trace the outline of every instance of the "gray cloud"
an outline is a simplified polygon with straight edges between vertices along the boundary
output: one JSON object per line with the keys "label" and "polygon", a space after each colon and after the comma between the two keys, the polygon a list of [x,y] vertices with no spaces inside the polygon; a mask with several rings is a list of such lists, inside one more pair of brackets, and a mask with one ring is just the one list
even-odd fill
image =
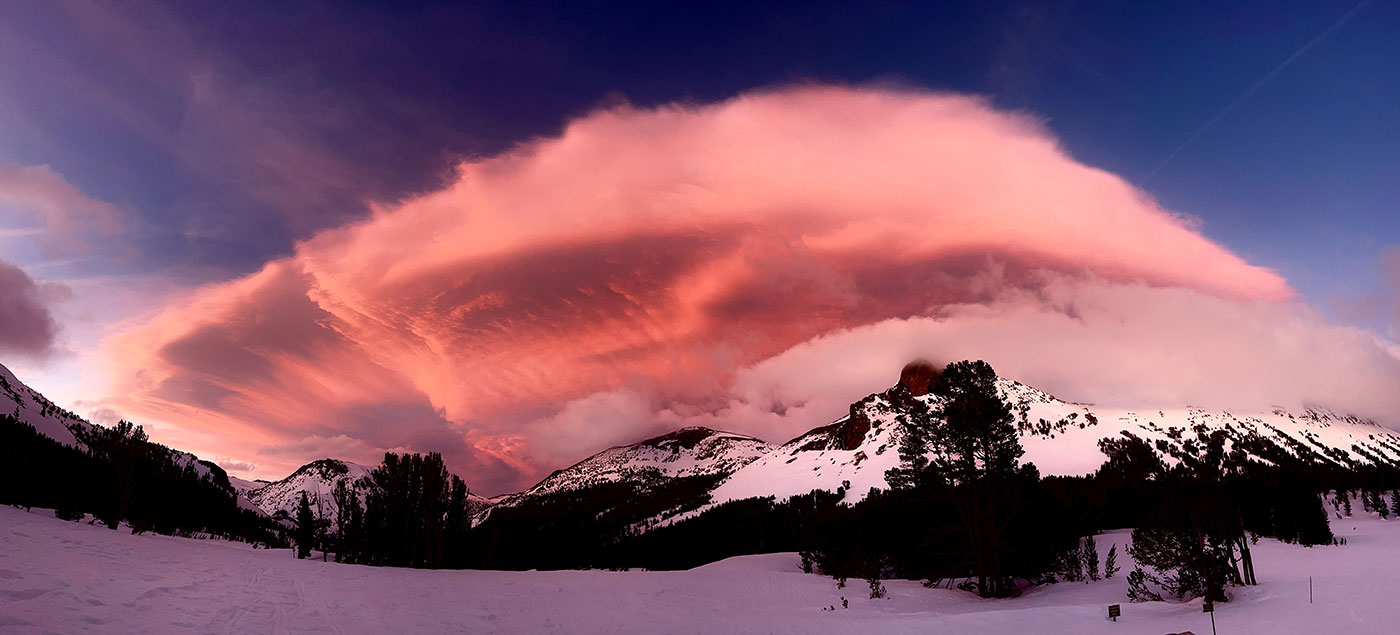
{"label": "gray cloud", "polygon": [[54,352],[58,329],[58,324],[51,315],[45,297],[61,296],[62,285],[37,284],[27,273],[15,265],[0,259],[0,353],[21,355],[37,359],[45,359]]}

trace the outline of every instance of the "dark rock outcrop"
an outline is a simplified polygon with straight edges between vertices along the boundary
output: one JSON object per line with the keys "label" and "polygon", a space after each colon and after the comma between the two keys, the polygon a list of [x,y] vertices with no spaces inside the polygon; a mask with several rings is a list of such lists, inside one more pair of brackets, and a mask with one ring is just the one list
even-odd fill
{"label": "dark rock outcrop", "polygon": [[933,385],[941,375],[941,369],[931,362],[924,359],[917,359],[905,365],[900,374],[899,384],[907,389],[913,397],[924,396],[930,391]]}

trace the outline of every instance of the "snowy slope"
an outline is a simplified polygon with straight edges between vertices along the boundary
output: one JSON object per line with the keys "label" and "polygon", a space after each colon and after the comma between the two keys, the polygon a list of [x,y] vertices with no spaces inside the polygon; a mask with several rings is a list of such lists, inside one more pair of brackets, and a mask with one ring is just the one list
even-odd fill
{"label": "snowy slope", "polygon": [[74,414],[54,404],[38,392],[25,385],[5,365],[0,365],[0,413],[9,414],[35,427],[38,432],[67,445],[76,446],[80,445],[73,431],[90,428],[91,424]]}
{"label": "snowy slope", "polygon": [[[998,379],[998,390],[1017,409],[1025,462],[1035,463],[1042,475],[1084,475],[1093,473],[1107,459],[1097,445],[1101,438],[1122,438],[1126,432],[1149,441],[1170,466],[1180,457],[1200,454],[1199,434],[1221,429],[1227,433],[1226,451],[1239,450],[1267,463],[1267,451],[1285,452],[1306,461],[1353,467],[1378,462],[1400,464],[1400,435],[1372,422],[1315,408],[1293,413],[1279,408],[1265,413],[1240,414],[1190,409],[1144,411],[1101,408],[1067,402],[1013,380]],[[738,469],[712,491],[710,504],[682,515],[689,518],[723,502],[754,497],[773,496],[780,500],[817,489],[845,492],[844,501],[852,504],[866,497],[871,488],[886,489],[885,471],[898,465],[899,432],[896,418],[912,399],[933,400],[931,395],[916,397],[897,386],[853,404],[848,415],[830,425],[814,429]]]}
{"label": "snowy slope", "polygon": [[[0,364],[0,408],[20,421],[31,425],[40,433],[66,445],[82,448],[85,444],[83,439],[99,428],[76,414],[58,406],[19,380],[4,366]],[[202,478],[220,481],[210,463],[201,460],[191,453],[167,448],[169,461],[183,467],[189,466]]]}
{"label": "snowy slope", "polygon": [[[293,513],[302,491],[306,491],[314,506],[319,498],[324,517],[333,523],[339,514],[332,493],[338,481],[348,479],[355,483],[370,473],[373,468],[340,460],[326,459],[303,466],[291,475],[277,482],[251,481],[228,475],[220,468],[187,452],[169,448],[168,458],[177,465],[191,467],[201,477],[222,483],[221,475],[226,478],[241,507],[271,516],[280,511]],[[19,380],[4,366],[0,364],[0,412],[14,415],[21,421],[32,425],[41,433],[62,443],[76,447],[84,447],[83,437],[98,428],[81,417],[58,406]],[[474,512],[490,507],[492,501],[470,494],[468,504]]]}
{"label": "snowy slope", "polygon": [[[1037,586],[1018,598],[991,601],[957,590],[924,588],[919,581],[886,580],[887,599],[869,599],[860,580],[840,590],[829,577],[800,573],[796,553],[736,557],[687,571],[563,571],[529,572],[419,570],[349,565],[295,559],[285,550],[253,550],[247,544],[110,531],[97,526],[59,521],[48,511],[0,507],[0,633],[288,633],[311,632],[364,633],[857,633],[1102,634],[1211,632],[1210,616],[1202,613],[1200,601],[1132,604],[1126,601],[1126,531],[1097,535],[1100,554],[1116,543],[1122,574],[1105,581]],[[1218,632],[1241,635],[1288,633],[1394,633],[1400,613],[1393,591],[1400,582],[1394,563],[1400,560],[1400,521],[1360,517],[1332,520],[1332,531],[1348,540],[1347,546],[1305,548],[1265,538],[1252,547],[1260,586],[1230,589],[1231,602],[1215,604]],[[1108,604],[1121,604],[1122,616],[1116,623],[1105,619]]]}
{"label": "snowy slope", "polygon": [[340,514],[333,493],[338,483],[346,481],[363,491],[364,481],[375,468],[330,458],[316,461],[303,466],[287,477],[278,481],[255,487],[258,483],[240,480],[248,488],[246,497],[267,515],[276,515],[282,511],[293,518],[302,493],[306,493],[313,511],[333,525]]}
{"label": "snowy slope", "polygon": [[230,475],[229,479],[232,486],[237,493],[243,496],[251,496],[251,494],[271,484],[271,482],[262,479],[250,481]]}
{"label": "snowy slope", "polygon": [[230,475],[227,476],[235,493],[239,507],[265,515],[269,515],[266,511],[257,506],[252,500],[252,494],[270,484],[270,482],[263,480],[258,480],[250,481]]}
{"label": "snowy slope", "polygon": [[582,489],[606,483],[631,482],[645,485],[662,480],[695,476],[726,475],[767,454],[771,447],[757,438],[698,427],[690,427],[634,444],[607,449],[565,469],[556,471],[528,490],[501,498],[496,505],[512,506],[547,495]]}

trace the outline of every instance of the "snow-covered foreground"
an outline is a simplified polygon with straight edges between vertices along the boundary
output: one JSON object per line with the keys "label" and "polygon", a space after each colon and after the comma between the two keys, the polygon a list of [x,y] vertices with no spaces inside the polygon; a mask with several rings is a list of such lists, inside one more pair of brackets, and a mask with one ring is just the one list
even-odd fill
{"label": "snow-covered foreground", "polygon": [[[740,557],[684,572],[524,572],[403,570],[295,560],[287,550],[254,550],[244,545],[111,531],[98,526],[59,521],[46,511],[0,507],[0,632],[207,632],[232,633],[337,632],[669,633],[771,633],[873,632],[890,633],[1129,633],[1212,632],[1199,602],[1127,604],[1124,577],[1090,584],[1060,584],[1038,588],[1014,600],[982,600],[963,592],[925,589],[916,581],[887,581],[889,599],[869,600],[865,583],[855,579],[841,591],[830,578],[799,573],[793,553]],[[1338,535],[1348,537],[1348,546],[1307,549],[1261,540],[1255,550],[1260,587],[1233,590],[1234,601],[1216,607],[1220,633],[1393,633],[1400,622],[1400,521],[1359,518],[1332,521]],[[1101,555],[1115,542],[1122,552],[1127,533],[1113,532],[1099,536]],[[1104,619],[1108,603],[1122,603],[1123,616],[1117,624]],[[1313,577],[1315,604],[1308,603],[1308,575]],[[850,600],[850,609],[839,608],[842,595]]]}

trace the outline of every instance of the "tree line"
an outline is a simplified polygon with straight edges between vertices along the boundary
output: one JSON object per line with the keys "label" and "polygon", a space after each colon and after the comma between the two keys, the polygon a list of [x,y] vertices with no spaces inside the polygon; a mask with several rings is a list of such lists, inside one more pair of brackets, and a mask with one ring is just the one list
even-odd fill
{"label": "tree line", "polygon": [[91,514],[95,521],[115,530],[125,521],[136,533],[147,531],[175,535],[205,534],[270,546],[287,545],[278,527],[268,519],[238,506],[236,496],[224,470],[209,462],[199,463],[209,474],[201,475],[195,464],[177,460],[169,448],[149,441],[142,427],[123,420],[111,427],[94,426],[74,429],[82,447],[68,446],[38,432],[33,426],[10,415],[0,415],[0,503],[27,508],[53,508],[61,519],[76,520]]}
{"label": "tree line", "polygon": [[337,562],[374,565],[426,568],[464,568],[466,564],[466,533],[470,525],[467,487],[460,477],[449,473],[439,453],[419,454],[386,453],[383,461],[361,485],[341,480],[333,493],[338,511],[333,528],[315,514],[304,491],[301,496],[295,516],[294,535],[299,557],[307,557],[313,549],[334,553]]}

